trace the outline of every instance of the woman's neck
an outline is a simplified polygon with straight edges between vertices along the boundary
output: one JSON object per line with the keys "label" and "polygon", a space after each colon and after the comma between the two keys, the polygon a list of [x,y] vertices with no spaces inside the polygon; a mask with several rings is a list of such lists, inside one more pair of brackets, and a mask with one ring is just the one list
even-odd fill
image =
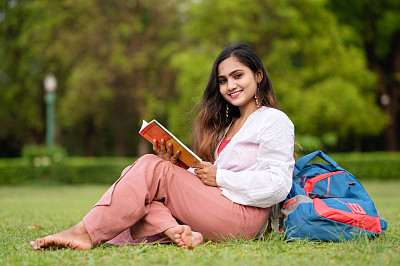
{"label": "woman's neck", "polygon": [[225,135],[225,139],[228,140],[232,139],[235,134],[240,130],[250,115],[259,108],[255,105],[253,106],[247,106],[247,108],[245,108],[242,106],[239,107],[240,115],[240,116],[233,121]]}
{"label": "woman's neck", "polygon": [[243,119],[247,119],[252,113],[260,108],[261,107],[256,107],[258,106],[254,103],[255,104],[249,104],[245,106],[241,106],[239,107],[240,115],[239,119],[241,120]]}

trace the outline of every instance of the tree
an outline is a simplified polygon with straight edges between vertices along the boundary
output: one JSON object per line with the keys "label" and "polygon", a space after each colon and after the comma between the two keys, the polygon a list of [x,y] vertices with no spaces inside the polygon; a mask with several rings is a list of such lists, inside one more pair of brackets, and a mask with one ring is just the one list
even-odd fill
{"label": "tree", "polygon": [[355,1],[335,0],[331,0],[328,5],[335,13],[342,24],[351,26],[352,30],[357,34],[352,41],[364,50],[368,61],[368,65],[371,70],[375,72],[378,78],[378,90],[376,93],[376,98],[381,107],[390,118],[389,123],[384,132],[385,149],[389,151],[395,151],[400,149],[400,63],[400,2],[396,0],[381,0],[377,1],[361,0]]}
{"label": "tree", "polygon": [[368,70],[361,39],[354,38],[354,29],[337,23],[336,17],[326,6],[328,0],[297,0],[287,1],[258,0],[252,1],[204,0],[200,1],[156,0],[116,0],[81,1],[73,0],[40,0],[1,1],[0,8],[0,132],[1,155],[17,155],[22,145],[30,143],[44,143],[44,124],[43,79],[50,71],[57,76],[59,83],[57,107],[58,139],[73,155],[136,155],[138,146],[142,154],[148,146],[137,133],[141,119],[156,118],[167,125],[173,132],[188,143],[191,122],[196,111],[195,107],[201,96],[213,61],[219,52],[229,44],[241,42],[248,43],[260,54],[275,88],[276,94],[283,110],[289,114],[296,126],[296,133],[301,143],[310,142],[335,148],[346,140],[380,133],[387,123],[387,117],[376,105],[377,82],[381,84],[381,77]]}
{"label": "tree", "polygon": [[[179,70],[177,88],[181,94],[181,103],[195,102],[192,99],[200,95],[206,81],[202,76],[210,70],[214,58],[222,48],[232,43],[244,42],[253,47],[261,56],[275,88],[275,92],[283,110],[287,112],[294,122],[299,140],[312,138],[322,144],[334,146],[341,140],[353,135],[360,136],[379,133],[385,125],[386,118],[375,104],[374,95],[374,75],[367,68],[362,51],[348,41],[352,38],[351,31],[337,24],[335,16],[325,7],[325,2],[320,0],[292,1],[275,1],[265,0],[249,1],[205,0],[203,1],[190,2],[184,31],[190,45],[175,58],[176,66]],[[170,118],[175,131],[187,123],[178,116],[176,110],[172,108]],[[188,107],[183,105],[179,112],[187,113]],[[194,64],[196,72],[189,68]]]}
{"label": "tree", "polygon": [[31,142],[38,141],[44,133],[44,110],[42,81],[44,76],[45,64],[37,57],[37,50],[35,46],[30,44],[24,33],[30,26],[28,22],[32,15],[26,5],[29,1],[2,1],[0,5],[0,88],[1,95],[0,100],[0,141],[1,146],[0,156],[4,156],[11,155],[15,156],[19,154],[20,147],[24,144]]}
{"label": "tree", "polygon": [[[165,118],[165,105],[159,104],[161,100],[167,100],[173,93],[173,85],[175,74],[168,66],[171,55],[177,50],[176,37],[179,33],[177,10],[178,1],[121,1],[57,1],[44,0],[40,1],[8,1],[4,7],[4,18],[0,23],[4,32],[9,33],[2,39],[0,60],[9,62],[0,70],[4,75],[2,88],[10,87],[7,81],[16,85],[17,89],[9,89],[11,95],[19,95],[26,101],[31,101],[31,111],[15,108],[20,114],[21,125],[18,131],[25,135],[16,137],[30,143],[28,131],[36,130],[38,136],[43,134],[43,99],[41,84],[46,72],[54,72],[59,79],[57,114],[60,134],[59,138],[73,154],[100,155],[133,155],[137,153],[139,118],[148,119],[158,115]],[[17,96],[3,98],[5,105],[4,112],[9,112]],[[30,125],[22,122],[27,115],[34,116]],[[23,90],[36,96],[24,99]],[[37,71],[31,74],[32,79],[25,74],[26,70]],[[14,134],[12,130],[6,129],[3,136]],[[34,86],[24,87],[22,82],[29,82]],[[43,138],[38,138],[35,142],[43,143]],[[15,3],[15,7],[10,7],[10,3]],[[25,60],[20,62],[20,54]],[[9,52],[15,50],[14,56]]]}

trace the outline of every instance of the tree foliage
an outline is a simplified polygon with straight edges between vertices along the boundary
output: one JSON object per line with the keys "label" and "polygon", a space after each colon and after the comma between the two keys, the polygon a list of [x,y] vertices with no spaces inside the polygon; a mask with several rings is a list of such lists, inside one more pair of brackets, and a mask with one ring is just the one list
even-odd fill
{"label": "tree foliage", "polygon": [[337,15],[327,8],[325,0],[304,0],[282,1],[262,0],[248,1],[208,0],[196,1],[160,0],[148,1],[142,0],[86,1],[68,0],[50,1],[13,0],[1,2],[0,8],[0,143],[6,147],[0,156],[17,154],[23,144],[44,143],[44,123],[43,78],[52,71],[59,80],[57,95],[57,141],[67,147],[70,154],[102,155],[133,155],[144,152],[147,146],[139,144],[140,137],[137,132],[142,119],[157,119],[163,122],[178,136],[188,142],[191,122],[196,111],[195,106],[200,99],[215,57],[227,45],[240,42],[251,45],[261,56],[275,88],[275,92],[282,108],[293,119],[300,142],[334,147],[339,141],[357,136],[378,134],[387,123],[387,119],[375,102],[377,78],[367,67],[367,58],[357,41],[362,39],[354,29],[337,23]]}
{"label": "tree foliage", "polygon": [[[376,80],[374,74],[368,70],[363,51],[349,42],[353,33],[350,29],[339,25],[333,13],[326,9],[324,1],[309,0],[305,1],[270,1],[266,0],[250,1],[207,1],[192,2],[189,9],[188,20],[185,24],[185,34],[191,44],[180,56],[179,63],[180,69],[177,86],[182,96],[181,101],[186,103],[193,102],[193,96],[200,94],[204,83],[200,82],[201,78],[212,65],[212,60],[222,48],[232,43],[243,42],[250,44],[261,56],[275,88],[275,92],[283,110],[287,112],[295,124],[300,143],[305,137],[326,145],[335,145],[339,139],[354,135],[378,134],[386,124],[386,119],[375,103]],[[174,110],[170,110],[174,113],[170,116],[173,126],[182,121],[175,129],[183,128],[184,123]],[[190,69],[194,60],[198,72]]]}
{"label": "tree foliage", "polygon": [[377,85],[378,89],[376,97],[381,107],[390,118],[389,124],[384,133],[385,149],[393,151],[400,149],[400,46],[400,1],[394,0],[381,0],[377,1],[361,0],[357,1],[331,0],[328,5],[335,13],[341,23],[345,25],[349,25],[355,32],[353,42],[364,51],[370,69],[375,72],[378,79]]}
{"label": "tree foliage", "polygon": [[[18,80],[25,80],[16,75],[7,79],[19,88],[8,88],[12,92],[27,90],[41,94],[35,98],[26,98],[34,102],[30,106],[34,108],[42,107],[38,98],[42,98],[41,81],[46,71],[53,71],[60,80],[58,94],[59,99],[58,114],[63,140],[77,152],[84,152],[92,155],[107,152],[101,149],[108,149],[110,154],[110,146],[115,147],[114,154],[121,155],[131,155],[136,153],[137,136],[133,137],[139,128],[138,117],[148,119],[156,115],[164,116],[165,106],[161,102],[167,99],[173,89],[174,73],[168,66],[168,59],[177,48],[175,41],[179,31],[177,31],[176,1],[56,1],[44,0],[19,2],[14,8],[6,4],[3,26],[7,31],[11,27],[4,23],[15,24],[24,29],[19,32],[10,34],[20,46],[10,45],[10,49],[17,49],[16,53],[33,57],[33,62],[42,67],[41,73],[32,76],[36,79],[36,88],[28,88],[22,84],[18,84]],[[4,47],[4,56],[13,68],[22,71],[32,63],[29,58],[21,63],[9,55],[9,47]],[[43,133],[43,122],[35,127],[39,133]],[[42,117],[36,115],[32,121],[43,121]],[[27,15],[18,12],[14,9],[23,9]],[[21,24],[11,20],[23,19]],[[33,51],[28,53],[31,46]],[[5,111],[10,112],[6,106]]]}
{"label": "tree foliage", "polygon": [[23,142],[28,142],[38,138],[43,131],[43,95],[41,86],[42,76],[44,65],[37,57],[37,50],[35,45],[30,45],[30,41],[26,37],[26,31],[33,27],[27,22],[32,15],[23,1],[19,4],[15,1],[2,1],[0,8],[0,86],[1,93],[0,100],[0,141],[2,147],[5,147],[8,142],[8,149],[1,148],[0,154],[3,156],[8,154],[15,155],[17,147],[20,147]]}

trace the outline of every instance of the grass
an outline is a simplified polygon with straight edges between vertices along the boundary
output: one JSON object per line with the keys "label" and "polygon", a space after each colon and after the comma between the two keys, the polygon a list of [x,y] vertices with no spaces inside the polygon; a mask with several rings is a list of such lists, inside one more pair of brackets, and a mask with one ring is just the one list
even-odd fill
{"label": "grass", "polygon": [[[351,242],[335,243],[299,242],[289,243],[284,240],[280,234],[273,234],[263,241],[244,241],[240,240],[221,243],[206,242],[194,250],[183,250],[172,244],[162,244],[127,246],[116,247],[108,245],[88,251],[77,251],[65,249],[52,251],[38,252],[32,251],[28,241],[66,229],[79,222],[105,190],[105,186],[95,185],[85,186],[9,187],[0,187],[0,194],[2,198],[0,202],[0,265],[126,265],[130,264],[153,265],[164,265],[168,264],[181,265],[215,265],[310,265],[314,264],[355,265],[400,265],[400,181],[381,182],[375,181],[365,181],[363,183],[382,215],[389,223],[389,229],[380,237],[373,240],[359,240]],[[41,228],[28,229],[31,224],[40,224]]]}

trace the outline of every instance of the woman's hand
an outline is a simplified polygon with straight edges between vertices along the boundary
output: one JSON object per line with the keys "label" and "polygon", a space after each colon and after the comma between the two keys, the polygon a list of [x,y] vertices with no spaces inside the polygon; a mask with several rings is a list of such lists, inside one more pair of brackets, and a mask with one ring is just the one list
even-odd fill
{"label": "woman's hand", "polygon": [[194,163],[191,167],[196,169],[194,171],[197,176],[205,185],[212,186],[217,186],[216,179],[216,175],[217,169],[214,165],[209,162],[203,162],[199,163]]}
{"label": "woman's hand", "polygon": [[172,151],[172,143],[169,143],[167,148],[165,142],[162,138],[160,144],[160,148],[158,148],[157,141],[156,139],[153,139],[153,149],[154,151],[157,155],[158,156],[163,159],[169,161],[174,164],[177,164],[177,160],[181,152],[178,150],[173,156]]}

